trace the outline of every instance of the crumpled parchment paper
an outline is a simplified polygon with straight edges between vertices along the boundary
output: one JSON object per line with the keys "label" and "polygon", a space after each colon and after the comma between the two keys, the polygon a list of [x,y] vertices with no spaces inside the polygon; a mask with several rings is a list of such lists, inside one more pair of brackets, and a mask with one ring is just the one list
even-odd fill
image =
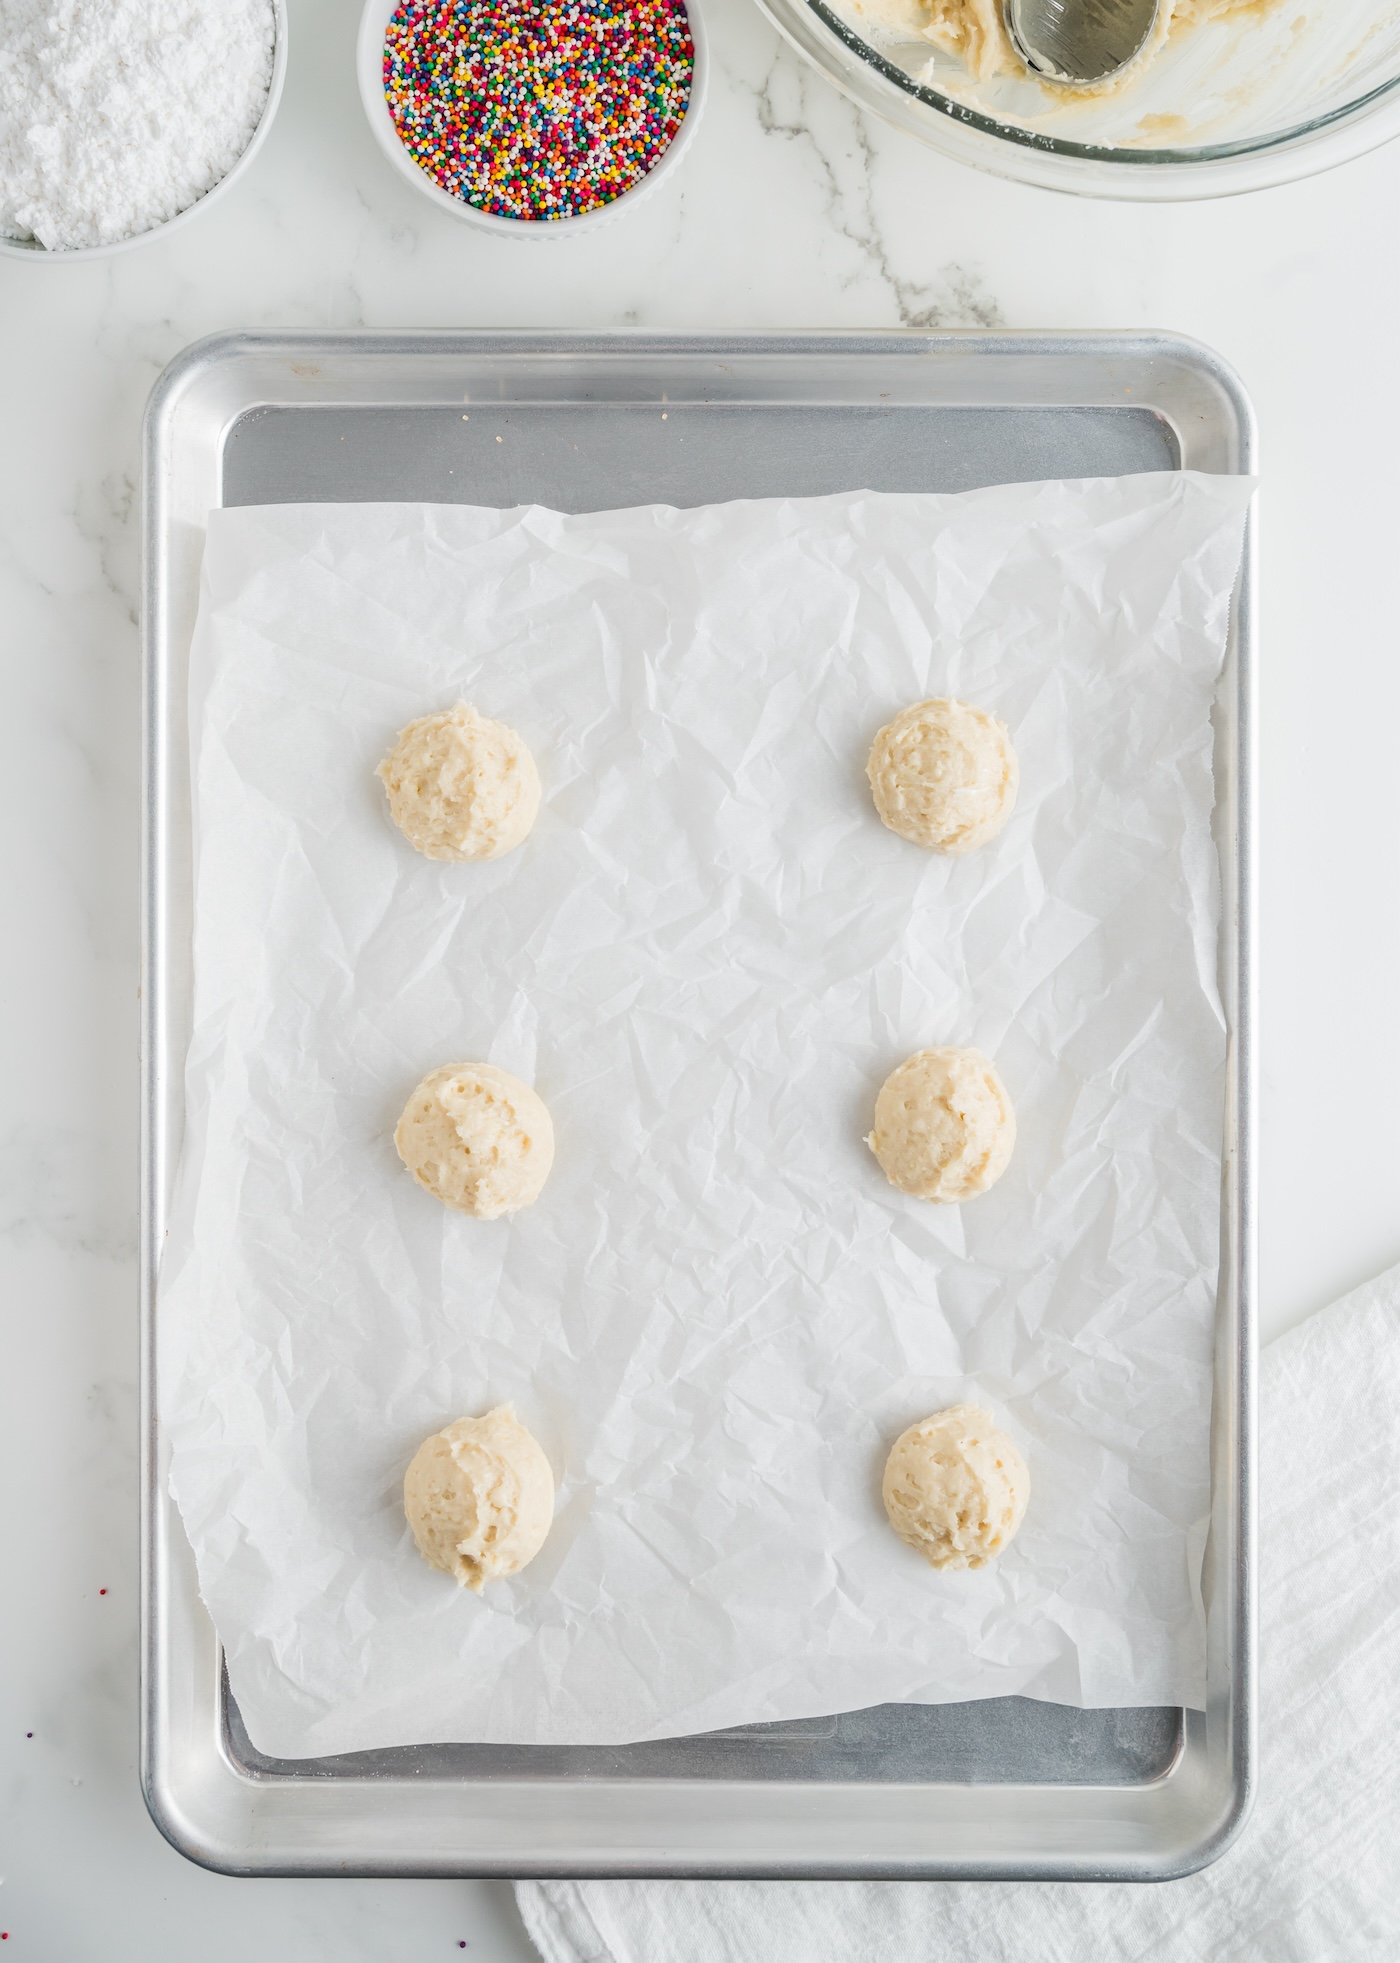
{"label": "crumpled parchment paper", "polygon": [[[622,1742],[873,1705],[1022,1693],[1082,1705],[1200,1703],[1204,1658],[1197,1580],[1208,1498],[1209,1360],[1217,1265],[1225,1034],[1217,992],[1211,705],[1222,664],[1250,482],[1187,473],[993,488],[957,496],[859,495],[584,515],[411,505],[263,507],[212,512],[190,679],[196,828],[196,995],[184,1160],[162,1277],[160,1379],[173,1482],[249,1735],[264,1752],[293,1757],[419,1741]],[[560,1484],[552,1536],[524,1574],[472,1597],[417,1557],[400,1510],[402,1469],[427,1431],[508,1398],[543,1443]],[[538,760],[546,801],[528,843],[493,865],[442,866],[418,857],[394,831],[373,768],[405,721],[462,697],[521,732]],[[534,1208],[490,1224],[447,1213],[400,1168],[390,1134],[408,1091],[430,1067],[469,1057],[496,1061],[537,1084],[557,1127],[556,1169]],[[989,1405],[1027,1453],[1033,1498],[1016,1545],[988,1571],[939,1576],[891,1535],[878,1496],[887,1445],[910,1420],[962,1398]],[[957,693],[1006,719],[1022,764],[1019,808],[996,842],[963,860],[931,857],[880,826],[862,772],[873,732],[909,700]],[[882,1077],[911,1050],[974,1043],[995,1057],[1019,1113],[1017,1153],[994,1190],[959,1208],[895,1193],[863,1142]]]}

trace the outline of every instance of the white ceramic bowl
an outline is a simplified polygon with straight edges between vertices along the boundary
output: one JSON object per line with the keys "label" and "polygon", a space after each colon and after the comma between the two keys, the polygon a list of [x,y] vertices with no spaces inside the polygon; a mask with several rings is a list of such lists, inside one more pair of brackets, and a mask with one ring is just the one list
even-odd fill
{"label": "white ceramic bowl", "polygon": [[1129,90],[1097,97],[1056,97],[1024,77],[979,84],[912,32],[887,32],[874,22],[882,0],[757,0],[786,38],[849,97],[949,156],[1001,176],[1070,193],[1140,201],[1176,201],[1236,194],[1315,174],[1400,136],[1400,11],[1395,0],[1282,0],[1176,36]]}
{"label": "white ceramic bowl", "polygon": [[272,0],[275,33],[272,74],[264,109],[249,144],[225,176],[207,192],[171,219],[124,239],[101,245],[56,249],[49,249],[36,240],[22,240],[0,235],[0,255],[32,261],[69,262],[110,256],[164,237],[201,214],[244,173],[263,144],[277,112],[283,88],[287,57],[287,20],[285,0]]}
{"label": "white ceramic bowl", "polygon": [[606,205],[577,216],[556,220],[519,220],[485,212],[448,193],[417,165],[399,136],[384,94],[382,66],[385,32],[398,0],[367,0],[361,16],[357,54],[357,71],[361,96],[370,128],[382,151],[399,174],[440,209],[478,229],[503,238],[525,239],[573,237],[611,221],[652,193],[679,164],[694,133],[706,88],[708,63],[703,30],[695,0],[685,0],[694,50],[694,65],[690,99],[676,137],[643,179]]}

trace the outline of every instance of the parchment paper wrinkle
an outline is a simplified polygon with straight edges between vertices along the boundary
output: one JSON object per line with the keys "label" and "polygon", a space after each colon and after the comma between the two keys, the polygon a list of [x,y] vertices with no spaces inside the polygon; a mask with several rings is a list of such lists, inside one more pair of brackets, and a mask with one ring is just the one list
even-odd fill
{"label": "parchment paper wrinkle", "polygon": [[[1223,1096],[1211,727],[1250,482],[1188,473],[1012,486],[947,497],[864,495],[582,515],[413,505],[252,507],[211,513],[191,671],[196,979],[183,1164],[161,1280],[161,1400],[177,1496],[249,1735],[286,1757],[447,1740],[617,1743],[865,1706],[1019,1693],[1087,1705],[1199,1703],[1204,1679],[1197,1573],[1205,1508]],[[401,1514],[402,1469],[427,1432],[508,1399],[544,1445],[560,1487],[554,1531],[526,1572],[472,1599],[416,1557]],[[545,799],[531,838],[500,862],[446,867],[416,856],[393,829],[373,769],[407,720],[461,698],[519,731],[539,763]],[[481,1057],[533,1081],[556,1125],[556,1167],[533,1208],[489,1224],[447,1213],[401,1169],[390,1136],[407,1092],[438,1063]],[[889,1533],[878,1498],[884,1452],[909,1421],[958,1400],[990,1407],[1029,1459],[1033,1500],[1015,1546],[986,1572],[939,1577]],[[863,776],[871,736],[903,706],[928,694],[959,694],[1007,722],[1021,762],[1019,807],[993,844],[961,860],[929,856],[880,825]],[[863,1140],[884,1075],[917,1047],[969,1043],[994,1057],[1017,1109],[1019,1145],[998,1186],[960,1209],[906,1198],[887,1185]]]}

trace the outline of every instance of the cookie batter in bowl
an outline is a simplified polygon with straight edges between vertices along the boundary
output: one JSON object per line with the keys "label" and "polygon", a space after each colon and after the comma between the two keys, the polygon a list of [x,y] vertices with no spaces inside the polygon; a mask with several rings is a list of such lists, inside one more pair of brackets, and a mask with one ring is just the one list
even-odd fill
{"label": "cookie batter in bowl", "polygon": [[[970,77],[981,82],[1003,74],[1032,79],[1007,33],[1002,0],[854,0],[855,9],[875,26],[918,35],[960,63]],[[1186,28],[1240,14],[1259,14],[1274,7],[1278,0],[1161,0],[1154,32],[1136,60],[1102,88],[1117,90],[1140,79],[1147,64],[1159,57],[1170,36]]]}
{"label": "cookie batter in bowl", "polygon": [[1000,0],[759,0],[764,10],[798,48],[856,102],[960,161],[1015,179],[1078,194],[1157,202],[1228,195],[1312,175],[1400,136],[1400,0],[1332,0],[1323,8],[1304,0],[1163,0],[1157,27],[1139,57],[1100,87],[1069,87],[1031,74],[1012,51]]}

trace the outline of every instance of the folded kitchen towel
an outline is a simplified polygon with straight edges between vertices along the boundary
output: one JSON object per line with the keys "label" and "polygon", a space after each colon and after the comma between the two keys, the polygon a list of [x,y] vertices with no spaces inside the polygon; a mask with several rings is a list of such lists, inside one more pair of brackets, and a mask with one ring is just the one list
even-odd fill
{"label": "folded kitchen towel", "polygon": [[1260,1380],[1260,1781],[1255,1813],[1235,1845],[1216,1865],[1173,1884],[657,1882],[521,1882],[516,1895],[529,1933],[547,1963],[890,1963],[1077,1963],[1108,1958],[1128,1963],[1352,1963],[1359,1958],[1400,1958],[1400,1269],[1396,1267],[1265,1348]]}

